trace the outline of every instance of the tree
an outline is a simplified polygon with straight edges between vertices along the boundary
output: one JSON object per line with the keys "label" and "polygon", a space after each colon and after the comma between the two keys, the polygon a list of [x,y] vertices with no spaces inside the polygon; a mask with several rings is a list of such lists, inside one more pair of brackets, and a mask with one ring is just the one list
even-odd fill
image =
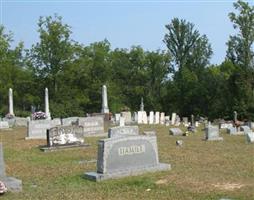
{"label": "tree", "polygon": [[239,11],[239,13],[235,13],[233,12],[229,13],[229,17],[231,21],[233,24],[234,29],[239,30],[238,34],[234,36],[230,36],[230,38],[227,44],[228,46],[227,54],[227,58],[231,60],[234,64],[237,64],[246,69],[250,68],[254,68],[254,54],[253,50],[254,34],[254,6],[251,7],[248,3],[241,0],[238,0],[237,2],[233,4],[235,9]]}
{"label": "tree", "polygon": [[175,96],[177,104],[178,111],[182,115],[188,115],[197,113],[201,113],[205,102],[202,98],[202,86],[200,81],[205,70],[209,63],[209,60],[212,54],[212,50],[207,38],[205,35],[200,35],[199,31],[194,28],[194,24],[190,23],[185,20],[179,20],[178,18],[174,18],[170,24],[166,25],[167,32],[164,38],[164,43],[166,44],[173,62],[172,63],[174,86],[170,84],[172,89],[177,93],[172,96]]}
{"label": "tree", "polygon": [[237,12],[233,12],[229,13],[229,17],[234,27],[238,32],[236,35],[230,36],[227,46],[228,46],[226,59],[230,60],[236,66],[238,70],[230,77],[230,84],[229,88],[235,93],[234,97],[233,95],[234,103],[233,109],[238,111],[240,117],[245,118],[253,118],[254,102],[254,53],[253,49],[254,35],[254,6],[250,6],[248,3],[241,0],[239,0],[233,4]]}
{"label": "tree", "polygon": [[40,41],[35,45],[33,45],[30,53],[30,57],[33,63],[37,70],[36,70],[40,78],[45,78],[47,81],[47,86],[54,91],[53,95],[57,92],[59,83],[58,76],[63,70],[70,62],[73,59],[74,55],[73,51],[74,47],[73,42],[70,38],[71,32],[70,28],[67,24],[63,24],[61,16],[55,15],[54,17],[50,16],[46,17],[40,17],[38,24],[39,28],[38,31],[40,35]]}
{"label": "tree", "polygon": [[166,33],[164,38],[164,42],[167,46],[170,56],[172,57],[174,70],[178,70],[181,71],[184,66],[191,67],[198,65],[203,67],[207,65],[212,54],[212,50],[207,38],[205,35],[200,35],[199,31],[194,29],[194,24],[190,23],[185,20],[179,20],[178,18],[174,18],[170,24],[166,25],[166,30],[167,28],[168,33]]}

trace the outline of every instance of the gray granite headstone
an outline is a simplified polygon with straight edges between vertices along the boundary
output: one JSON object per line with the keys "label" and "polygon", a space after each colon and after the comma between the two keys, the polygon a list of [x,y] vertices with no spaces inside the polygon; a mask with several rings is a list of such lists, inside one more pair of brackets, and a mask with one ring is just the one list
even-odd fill
{"label": "gray granite headstone", "polygon": [[244,132],[244,134],[248,134],[246,133],[251,132],[251,130],[249,126],[242,126],[239,128],[241,129],[239,130]]}
{"label": "gray granite headstone", "polygon": [[246,135],[247,142],[250,143],[254,143],[254,132],[248,132]]}
{"label": "gray granite headstone", "polygon": [[66,118],[62,118],[62,125],[67,126],[74,124],[76,124],[78,119],[78,117],[70,117]]}
{"label": "gray granite headstone", "polygon": [[5,171],[5,165],[4,161],[3,150],[2,143],[0,143],[0,179],[6,186],[9,191],[14,192],[21,192],[22,190],[22,181],[13,177],[7,177]]}
{"label": "gray granite headstone", "polygon": [[91,117],[83,117],[78,119],[78,125],[83,126],[84,128],[83,130],[84,136],[99,136],[104,135],[104,120],[102,116],[95,116]]}
{"label": "gray granite headstone", "polygon": [[7,121],[0,121],[0,129],[8,129],[9,127],[9,125]]}
{"label": "gray granite headstone", "polygon": [[15,120],[14,116],[13,118],[5,118],[7,117],[3,118],[3,122],[4,121],[8,123],[10,128],[14,127],[15,125],[16,120]]}
{"label": "gray granite headstone", "polygon": [[28,118],[19,117],[15,117],[16,122],[15,120],[15,126],[19,126],[18,127],[20,126],[27,127]]}
{"label": "gray granite headstone", "polygon": [[208,125],[205,130],[205,139],[209,141],[219,140],[223,140],[223,138],[221,137],[219,137],[219,127],[217,126]]}
{"label": "gray granite headstone", "polygon": [[61,125],[61,123],[60,119],[58,120],[36,120],[28,121],[28,130],[26,139],[46,139],[46,135],[47,129],[49,129],[56,126]]}
{"label": "gray granite headstone", "polygon": [[121,116],[125,119],[125,123],[129,124],[130,122],[131,124],[132,120],[131,112],[121,112]]}
{"label": "gray granite headstone", "polygon": [[237,133],[237,128],[232,126],[233,127],[228,127],[227,129],[227,133],[229,133],[231,135],[236,135]]}
{"label": "gray granite headstone", "polygon": [[174,136],[182,136],[183,134],[182,130],[178,128],[170,128],[169,131],[170,134]]}
{"label": "gray granite headstone", "polygon": [[97,172],[89,172],[85,174],[85,177],[92,180],[99,181],[107,179],[118,178],[126,176],[136,175],[148,172],[164,170],[168,170],[172,167],[168,164],[159,163],[156,136],[145,136],[138,135],[140,136],[116,137],[105,139],[100,140],[98,146],[98,151]]}
{"label": "gray granite headstone", "polygon": [[117,137],[121,137],[132,136],[139,135],[139,131],[138,126],[123,126],[121,127],[114,127],[109,129],[108,136],[110,138]]}

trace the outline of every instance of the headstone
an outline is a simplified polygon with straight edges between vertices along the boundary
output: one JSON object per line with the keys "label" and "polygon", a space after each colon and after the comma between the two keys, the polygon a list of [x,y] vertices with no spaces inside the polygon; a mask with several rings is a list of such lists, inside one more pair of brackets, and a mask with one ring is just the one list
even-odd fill
{"label": "headstone", "polygon": [[14,116],[13,101],[13,93],[12,88],[9,88],[9,114],[13,116]]}
{"label": "headstone", "polygon": [[134,122],[138,122],[138,113],[136,112],[134,112]]}
{"label": "headstone", "polygon": [[15,117],[15,126],[20,127],[20,126],[27,127],[28,119],[28,118],[19,117]]}
{"label": "headstone", "polygon": [[219,140],[223,140],[223,138],[221,137],[219,137],[219,127],[217,126],[208,125],[206,129],[205,130],[205,139],[209,141]]}
{"label": "headstone", "polygon": [[83,131],[83,127],[81,126],[57,126],[59,127],[54,127],[50,129],[49,128],[49,133],[47,136],[48,146],[53,146],[64,145],[75,144],[73,143],[83,144],[84,142]]}
{"label": "headstone", "polygon": [[226,129],[234,126],[233,125],[232,123],[220,123],[219,126],[220,124],[220,129]]}
{"label": "headstone", "polygon": [[247,126],[242,126],[239,128],[241,129],[239,130],[244,132],[244,134],[248,134],[246,133],[251,132],[251,129]]}
{"label": "headstone", "polygon": [[119,126],[125,126],[125,118],[124,117],[120,117]]}
{"label": "headstone", "polygon": [[107,93],[107,89],[106,85],[103,85],[102,88],[102,108],[101,112],[104,114],[105,114],[109,113],[108,102]]}
{"label": "headstone", "polygon": [[165,125],[168,126],[169,126],[170,122],[170,117],[169,116],[165,116]]}
{"label": "headstone", "polygon": [[172,113],[171,121],[171,125],[175,125],[176,115],[176,113]]}
{"label": "headstone", "polygon": [[121,115],[124,119],[125,123],[130,124],[132,121],[131,112],[127,111],[129,112],[121,112]]}
{"label": "headstone", "polygon": [[115,116],[115,122],[118,124],[120,120],[121,114],[120,113],[116,113]]}
{"label": "headstone", "polygon": [[237,128],[232,126],[233,127],[228,127],[227,129],[227,133],[229,133],[231,135],[237,135]]}
{"label": "headstone", "polygon": [[188,119],[188,117],[183,117],[183,124],[189,124]]}
{"label": "headstone", "polygon": [[145,111],[138,111],[138,124],[147,124],[148,120],[147,119],[147,115]]}
{"label": "headstone", "polygon": [[147,172],[152,172],[171,169],[171,166],[168,164],[159,163],[157,144],[157,139],[155,135],[142,135],[144,136],[138,135],[139,136],[117,137],[99,140],[98,148],[97,171],[95,172],[89,172],[85,174],[85,177],[91,180],[100,181],[108,179],[117,178],[128,176],[141,174]]}
{"label": "headstone", "polygon": [[176,126],[180,126],[181,122],[181,120],[178,114],[177,116],[176,114],[175,123],[174,125]]}
{"label": "headstone", "polygon": [[61,122],[62,120],[62,125],[65,126],[74,125],[72,124],[77,124],[78,118],[79,117],[70,117],[66,118],[62,118]]}
{"label": "headstone", "polygon": [[58,120],[36,120],[28,121],[28,130],[26,139],[46,139],[47,128],[48,129],[49,129],[53,127],[61,125],[61,123],[60,119]]}
{"label": "headstone", "polygon": [[160,124],[165,124],[165,114],[166,113],[162,112],[160,114]]}
{"label": "headstone", "polygon": [[150,111],[149,116],[149,124],[154,124],[154,112],[152,111]]}
{"label": "headstone", "polygon": [[183,134],[182,130],[178,128],[170,128],[169,131],[170,134],[174,136],[182,136]]}
{"label": "headstone", "polygon": [[99,136],[104,135],[104,120],[102,116],[95,116],[93,117],[80,117],[78,120],[78,125],[83,126],[84,128],[84,136]]}
{"label": "headstone", "polygon": [[254,132],[248,132],[246,135],[246,139],[248,143],[254,143]]}
{"label": "headstone", "polygon": [[160,113],[158,112],[156,112],[155,115],[155,124],[159,124],[160,117]]}
{"label": "headstone", "polygon": [[139,131],[138,126],[126,126],[122,127],[114,127],[109,129],[108,136],[109,138],[120,137],[134,136],[139,135]]}
{"label": "headstone", "polygon": [[0,129],[8,129],[9,127],[9,125],[7,121],[0,121]]}
{"label": "headstone", "polygon": [[45,88],[45,111],[46,119],[50,120],[51,119],[51,115],[49,109],[49,99],[48,88]]}
{"label": "headstone", "polygon": [[0,179],[5,185],[9,191],[14,192],[21,192],[22,190],[22,181],[17,179],[13,177],[7,177],[5,172],[5,168],[3,149],[2,143],[0,143]]}
{"label": "headstone", "polygon": [[143,113],[143,122],[144,124],[148,124],[148,119],[147,114],[144,110]]}
{"label": "headstone", "polygon": [[197,120],[195,123],[195,127],[199,127],[199,122]]}

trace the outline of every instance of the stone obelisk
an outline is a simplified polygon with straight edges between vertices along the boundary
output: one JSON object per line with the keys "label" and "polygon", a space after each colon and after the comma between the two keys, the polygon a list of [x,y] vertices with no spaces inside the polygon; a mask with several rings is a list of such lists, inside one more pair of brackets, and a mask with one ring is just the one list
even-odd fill
{"label": "stone obelisk", "polygon": [[13,93],[12,88],[9,88],[9,114],[15,116],[14,114],[13,107]]}
{"label": "stone obelisk", "polygon": [[49,89],[45,88],[45,111],[46,119],[51,119],[51,115],[49,109],[49,99],[48,90]]}
{"label": "stone obelisk", "polygon": [[102,88],[102,108],[101,113],[105,114],[108,113],[109,113],[108,103],[107,94],[107,89],[106,85],[103,85]]}

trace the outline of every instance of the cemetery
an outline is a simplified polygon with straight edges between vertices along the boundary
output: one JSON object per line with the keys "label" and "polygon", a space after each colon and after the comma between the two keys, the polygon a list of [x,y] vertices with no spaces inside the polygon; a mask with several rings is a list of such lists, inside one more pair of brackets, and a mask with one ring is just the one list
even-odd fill
{"label": "cemetery", "polygon": [[0,5],[0,199],[13,200],[66,200],[151,200],[254,200],[254,2],[242,0],[226,1],[92,1],[16,1],[1,0]]}
{"label": "cemetery", "polygon": [[[162,193],[168,194],[173,199],[185,199],[189,197],[193,199],[212,199],[216,197],[230,197],[234,199],[245,197],[251,198],[253,187],[253,168],[254,132],[249,122],[237,127],[233,121],[237,121],[237,112],[231,113],[234,120],[226,122],[212,122],[202,119],[197,120],[194,115],[190,116],[190,124],[187,117],[182,118],[174,112],[168,116],[164,112],[154,111],[146,112],[143,99],[141,98],[140,110],[136,112],[127,111],[114,114],[108,122],[109,112],[107,90],[105,84],[102,88],[102,105],[101,114],[52,119],[50,112],[48,90],[45,88],[45,113],[33,114],[26,118],[27,126],[23,123],[15,123],[19,118],[14,115],[13,100],[10,92],[9,105],[9,113],[13,113],[13,121],[0,121],[4,124],[0,127],[1,144],[0,161],[1,171],[0,182],[4,196],[8,199],[46,198],[53,199],[73,198],[102,199],[117,199],[121,198],[128,199],[154,199]],[[131,191],[135,189],[135,194]],[[35,116],[39,116],[37,120]]]}

